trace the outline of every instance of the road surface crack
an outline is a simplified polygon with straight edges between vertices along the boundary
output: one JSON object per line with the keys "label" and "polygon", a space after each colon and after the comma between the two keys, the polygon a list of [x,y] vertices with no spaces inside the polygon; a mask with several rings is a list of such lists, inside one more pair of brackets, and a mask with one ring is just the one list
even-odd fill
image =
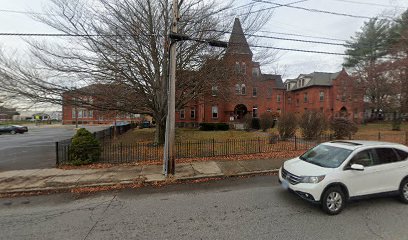
{"label": "road surface crack", "polygon": [[107,206],[101,214],[101,216],[99,218],[94,224],[83,239],[84,240],[86,240],[90,234],[94,229],[98,223],[99,223],[102,218],[104,214],[108,209],[111,205],[114,200],[115,200],[116,196],[115,194],[114,196],[109,202]]}

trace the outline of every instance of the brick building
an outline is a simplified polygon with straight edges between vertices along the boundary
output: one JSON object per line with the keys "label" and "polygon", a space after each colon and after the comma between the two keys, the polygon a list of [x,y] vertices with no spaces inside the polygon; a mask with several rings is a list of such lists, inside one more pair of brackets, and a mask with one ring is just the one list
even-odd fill
{"label": "brick building", "polygon": [[293,112],[300,115],[309,110],[320,111],[324,113],[327,118],[344,116],[361,123],[364,111],[363,98],[363,93],[354,79],[350,77],[344,69],[336,73],[315,72],[310,74],[301,74],[297,79],[288,79],[284,85],[280,75],[262,74],[259,63],[252,60],[253,55],[244,34],[239,20],[235,19],[227,50],[223,59],[235,73],[229,80],[229,86],[232,90],[227,101],[216,93],[220,90],[217,85],[212,86],[212,94],[208,94],[200,99],[188,104],[177,112],[176,117],[177,125],[181,127],[190,126],[196,126],[202,122],[218,122],[231,123],[239,127],[245,114],[250,114],[254,117],[258,117],[265,112],[276,112],[282,114],[286,112]]}
{"label": "brick building", "polygon": [[339,72],[334,73],[316,72],[308,74],[301,74],[295,79],[288,79],[285,83],[286,88],[285,107],[285,111],[296,113],[300,115],[309,110],[318,111],[323,112],[327,118],[336,117],[347,117],[357,122],[361,122],[364,115],[364,108],[363,93],[362,89],[354,79],[348,75],[346,71],[343,69]]}
{"label": "brick building", "polygon": [[229,44],[223,59],[220,61],[224,61],[233,69],[233,73],[229,80],[229,86],[230,90],[226,101],[224,96],[219,96],[227,94],[215,84],[211,87],[212,91],[198,100],[191,102],[181,109],[176,114],[176,121],[178,126],[196,126],[202,122],[222,122],[235,124],[235,126],[239,128],[245,114],[250,114],[254,117],[258,117],[264,112],[282,112],[284,108],[284,100],[285,88],[280,75],[262,74],[259,63],[253,61],[253,54],[248,44],[244,34],[239,20],[235,19],[231,36],[229,40]]}
{"label": "brick building", "polygon": [[62,124],[110,124],[116,124],[120,122],[126,122],[130,123],[135,122],[140,122],[144,120],[144,116],[140,114],[133,114],[116,111],[101,110],[95,107],[104,105],[96,102],[101,100],[97,97],[102,95],[97,93],[100,91],[106,91],[105,89],[110,86],[99,84],[95,84],[73,91],[68,91],[63,94],[62,119]]}
{"label": "brick building", "polygon": [[[354,79],[350,77],[344,69],[336,73],[314,72],[310,74],[301,74],[295,79],[288,79],[284,84],[280,75],[266,74],[262,73],[258,62],[253,62],[253,54],[244,35],[239,19],[235,19],[228,46],[222,61],[222,66],[227,66],[233,74],[228,74],[227,83],[219,84],[215,81],[207,81],[212,82],[205,94],[190,102],[176,112],[176,124],[180,127],[196,127],[203,122],[218,122],[229,123],[238,128],[242,128],[243,117],[248,114],[256,118],[265,112],[274,112],[282,114],[286,112],[293,112],[300,115],[308,110],[322,111],[327,118],[343,116],[352,119],[357,122],[361,122],[364,114],[363,92]],[[115,121],[141,121],[140,115],[119,113],[111,111],[97,111],[86,105],[86,101],[96,101],[83,96],[81,108],[76,109],[70,104],[64,102],[63,111],[63,123],[72,124],[78,119],[83,123],[111,123]],[[102,87],[90,86],[82,92],[91,92]],[[68,101],[71,94],[67,93],[64,97]]]}

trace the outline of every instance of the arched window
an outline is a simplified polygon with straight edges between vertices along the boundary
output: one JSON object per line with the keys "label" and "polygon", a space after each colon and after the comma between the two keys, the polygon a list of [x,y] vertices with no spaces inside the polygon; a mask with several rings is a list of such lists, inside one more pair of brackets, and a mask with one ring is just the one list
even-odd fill
{"label": "arched window", "polygon": [[241,94],[244,95],[246,94],[246,88],[245,84],[242,84],[241,87]]}
{"label": "arched window", "polygon": [[237,95],[241,93],[241,88],[239,84],[236,84],[235,87],[235,91]]}

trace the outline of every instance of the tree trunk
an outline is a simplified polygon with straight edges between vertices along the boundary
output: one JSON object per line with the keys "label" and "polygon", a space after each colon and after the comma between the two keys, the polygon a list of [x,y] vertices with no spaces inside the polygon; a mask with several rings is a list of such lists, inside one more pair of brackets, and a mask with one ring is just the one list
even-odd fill
{"label": "tree trunk", "polygon": [[162,121],[157,121],[156,124],[155,134],[155,138],[154,140],[156,144],[164,144],[165,138],[166,121],[165,119]]}

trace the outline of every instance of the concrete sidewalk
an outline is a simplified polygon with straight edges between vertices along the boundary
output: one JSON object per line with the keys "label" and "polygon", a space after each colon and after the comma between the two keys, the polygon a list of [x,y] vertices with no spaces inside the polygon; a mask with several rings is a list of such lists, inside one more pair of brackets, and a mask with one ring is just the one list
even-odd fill
{"label": "concrete sidewalk", "polygon": [[[163,169],[162,165],[142,165],[138,166],[116,166],[108,168],[98,169],[80,169],[66,170],[54,168],[46,169],[23,170],[0,172],[0,195],[16,193],[23,193],[45,191],[60,191],[83,187],[109,186],[112,185],[123,184],[165,182],[167,180],[162,173]],[[176,164],[176,173],[172,180],[188,180],[211,177],[221,177],[234,176],[272,172],[279,168],[284,160],[268,159],[260,160],[222,161],[207,161],[187,163],[180,163]]]}

